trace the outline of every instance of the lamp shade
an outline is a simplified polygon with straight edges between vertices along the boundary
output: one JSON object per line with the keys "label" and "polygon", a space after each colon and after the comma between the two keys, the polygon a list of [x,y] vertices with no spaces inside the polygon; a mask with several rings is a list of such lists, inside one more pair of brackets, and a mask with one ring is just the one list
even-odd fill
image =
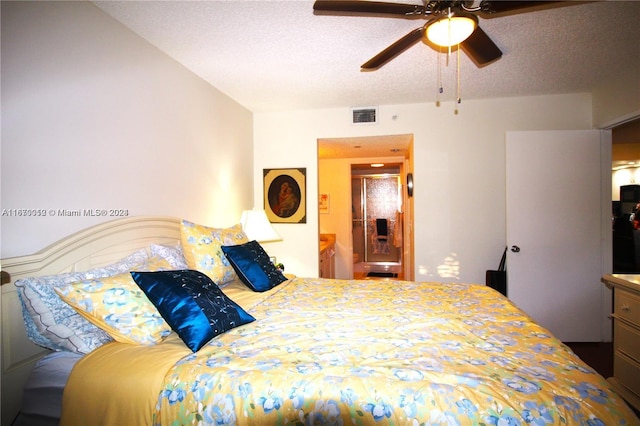
{"label": "lamp shade", "polygon": [[264,210],[252,209],[254,210],[243,210],[241,217],[240,222],[245,233],[250,240],[255,240],[259,242],[264,242],[279,241],[283,239],[274,229],[268,219]]}
{"label": "lamp shade", "polygon": [[472,34],[476,27],[477,23],[473,15],[459,14],[450,13],[443,17],[428,25],[426,29],[426,36],[429,41],[439,46],[447,47],[456,45],[464,41]]}

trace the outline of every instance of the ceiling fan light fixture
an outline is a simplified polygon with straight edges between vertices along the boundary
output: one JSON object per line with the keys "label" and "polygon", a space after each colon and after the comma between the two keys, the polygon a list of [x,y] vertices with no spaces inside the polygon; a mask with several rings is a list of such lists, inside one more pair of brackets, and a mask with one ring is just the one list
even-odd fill
{"label": "ceiling fan light fixture", "polygon": [[477,25],[477,18],[473,15],[457,12],[459,13],[451,12],[433,22],[427,26],[425,31],[427,39],[432,43],[444,47],[448,47],[458,45],[468,38],[473,32]]}

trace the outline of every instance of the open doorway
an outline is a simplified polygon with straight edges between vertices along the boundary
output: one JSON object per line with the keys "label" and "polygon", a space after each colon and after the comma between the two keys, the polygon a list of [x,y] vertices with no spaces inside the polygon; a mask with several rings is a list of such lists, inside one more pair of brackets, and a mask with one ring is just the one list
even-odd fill
{"label": "open doorway", "polygon": [[[398,135],[340,138],[324,138],[318,140],[318,192],[322,202],[319,211],[319,237],[335,236],[335,278],[344,279],[362,278],[365,271],[363,262],[366,255],[376,272],[384,273],[386,268],[399,275],[393,278],[412,280],[414,275],[413,254],[413,199],[407,190],[407,176],[413,174],[413,134]],[[373,175],[388,173],[387,167],[392,165],[395,176],[395,195],[399,202],[394,202],[394,211],[401,214],[401,223],[397,224],[398,218],[396,214],[383,215],[375,210],[369,210],[373,215],[367,223],[362,222],[358,226],[358,220],[364,220],[365,216],[358,216],[357,210],[372,196],[362,191],[361,187],[352,186],[352,169],[371,169],[373,163],[385,164],[384,168],[368,173]],[[399,247],[395,247],[393,238],[397,235],[402,235]],[[357,192],[360,202],[354,202],[354,195],[352,189]],[[384,238],[384,224],[387,226],[386,242]],[[387,244],[390,258],[386,259]],[[369,190],[374,187],[369,180]],[[362,241],[361,248],[356,242]]]}
{"label": "open doorway", "polygon": [[612,222],[613,226],[612,239],[613,273],[640,273],[640,222],[637,211],[637,207],[640,202],[640,118],[612,127]]}
{"label": "open doorway", "polygon": [[403,208],[401,177],[401,164],[384,164],[378,163],[376,168],[366,164],[352,164],[351,169],[352,219],[352,238],[354,262],[354,278],[403,278],[402,258],[403,236],[402,224]]}

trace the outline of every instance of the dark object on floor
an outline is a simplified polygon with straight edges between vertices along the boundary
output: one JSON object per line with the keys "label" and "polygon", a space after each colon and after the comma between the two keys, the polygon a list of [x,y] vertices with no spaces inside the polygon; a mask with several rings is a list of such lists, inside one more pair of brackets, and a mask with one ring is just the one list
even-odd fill
{"label": "dark object on floor", "polygon": [[571,348],[573,352],[581,358],[585,362],[605,378],[611,377],[613,373],[613,350],[612,343],[598,342],[570,342],[565,344]]}
{"label": "dark object on floor", "polygon": [[505,296],[507,296],[507,288],[506,265],[506,260],[507,248],[505,247],[499,266],[497,270],[486,270],[486,285],[496,290]]}
{"label": "dark object on floor", "polygon": [[367,275],[367,277],[376,277],[393,278],[397,278],[398,274],[397,273],[387,272],[368,272]]}

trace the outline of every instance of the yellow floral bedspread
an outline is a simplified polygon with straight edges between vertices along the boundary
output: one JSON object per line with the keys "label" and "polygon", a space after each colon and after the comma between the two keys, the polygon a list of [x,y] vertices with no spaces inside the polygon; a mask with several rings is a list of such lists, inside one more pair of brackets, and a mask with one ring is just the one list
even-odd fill
{"label": "yellow floral bedspread", "polygon": [[638,425],[638,420],[605,380],[580,360],[565,346],[495,291],[484,286],[446,283],[418,283],[402,281],[353,281],[298,278],[285,282],[265,300],[247,310],[258,320],[219,336],[198,352],[184,357],[167,372],[153,418],[154,424],[169,425],[202,424],[277,425],[294,424],[337,425],[538,425],[561,424],[604,425]]}

